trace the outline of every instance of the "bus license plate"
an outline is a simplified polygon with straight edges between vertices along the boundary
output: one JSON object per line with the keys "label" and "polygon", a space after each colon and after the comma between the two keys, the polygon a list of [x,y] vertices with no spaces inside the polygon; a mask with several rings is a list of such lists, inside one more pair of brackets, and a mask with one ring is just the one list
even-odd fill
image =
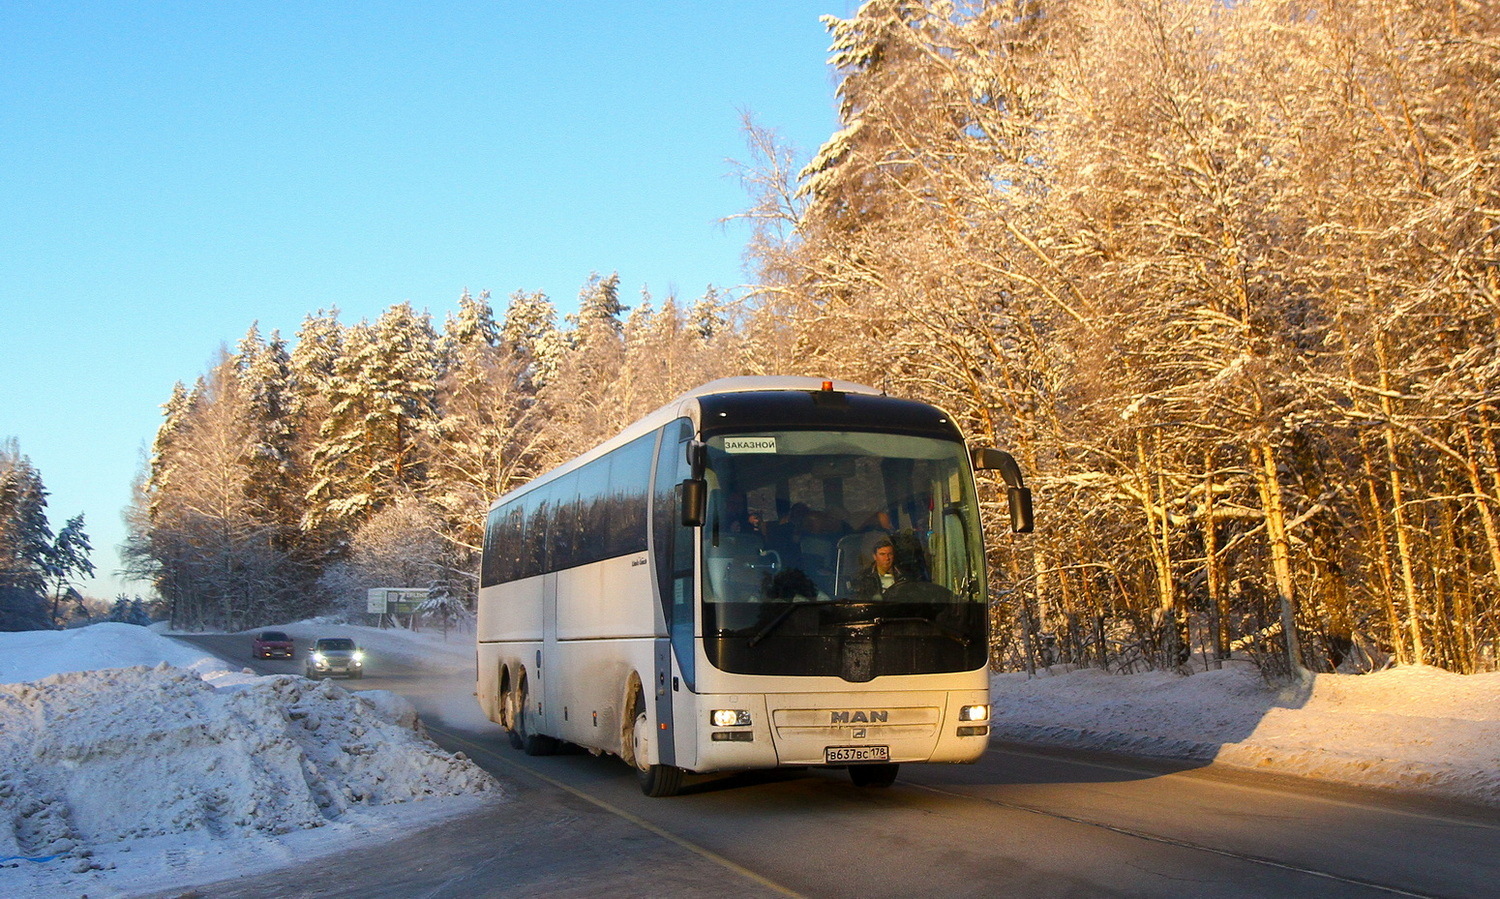
{"label": "bus license plate", "polygon": [[889,762],[889,746],[881,745],[861,746],[825,747],[825,762],[829,764],[838,764],[876,762]]}

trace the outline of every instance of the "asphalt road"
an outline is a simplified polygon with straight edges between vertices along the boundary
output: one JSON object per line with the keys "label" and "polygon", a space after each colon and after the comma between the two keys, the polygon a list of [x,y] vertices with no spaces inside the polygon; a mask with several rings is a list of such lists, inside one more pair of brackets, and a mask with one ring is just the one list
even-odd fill
{"label": "asphalt road", "polygon": [[[298,869],[207,885],[188,895],[208,897],[279,897],[702,896],[910,897],[934,895],[1044,897],[1083,896],[1394,896],[1500,897],[1500,813],[1280,778],[1119,758],[996,745],[973,766],[903,766],[900,779],[889,789],[855,789],[844,772],[815,769],[690,778],[682,796],[646,799],[623,762],[579,752],[535,759],[512,749],[497,727],[441,718],[455,691],[472,691],[472,684],[388,664],[347,685],[352,689],[390,689],[412,698],[437,743],[470,756],[502,781],[515,799],[493,812],[454,821],[391,844],[319,860]],[[245,638],[202,637],[192,641],[265,673],[301,673],[301,661],[250,662]]]}

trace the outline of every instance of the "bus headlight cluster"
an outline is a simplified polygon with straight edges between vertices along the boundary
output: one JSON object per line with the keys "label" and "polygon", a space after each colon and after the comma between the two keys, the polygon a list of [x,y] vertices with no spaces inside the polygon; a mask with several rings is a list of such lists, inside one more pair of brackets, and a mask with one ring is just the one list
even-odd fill
{"label": "bus headlight cluster", "polygon": [[749,726],[753,723],[749,710],[713,710],[710,714],[711,725],[715,727],[734,727]]}
{"label": "bus headlight cluster", "polygon": [[986,721],[990,718],[989,706],[984,704],[968,705],[962,706],[959,712],[959,720],[963,722],[971,722]]}

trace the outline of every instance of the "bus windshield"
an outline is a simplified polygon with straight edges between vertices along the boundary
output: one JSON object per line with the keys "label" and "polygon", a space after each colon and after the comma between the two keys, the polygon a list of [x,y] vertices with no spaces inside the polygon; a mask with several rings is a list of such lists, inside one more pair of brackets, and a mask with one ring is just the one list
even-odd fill
{"label": "bus windshield", "polygon": [[710,660],[724,670],[751,673],[835,675],[864,681],[879,675],[971,670],[985,664],[987,627],[982,546],[966,448],[957,441],[898,434],[845,431],[791,430],[712,436],[707,441],[708,508],[701,541],[703,633]]}

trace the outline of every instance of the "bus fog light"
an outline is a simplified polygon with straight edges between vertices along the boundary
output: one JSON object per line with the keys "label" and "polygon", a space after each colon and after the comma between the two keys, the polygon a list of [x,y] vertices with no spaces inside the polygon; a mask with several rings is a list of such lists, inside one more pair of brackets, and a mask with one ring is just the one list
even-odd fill
{"label": "bus fog light", "polygon": [[968,705],[961,707],[959,714],[959,720],[964,722],[987,721],[990,716],[988,705],[980,704],[978,705]]}
{"label": "bus fog light", "polygon": [[710,714],[711,724],[716,727],[750,726],[752,722],[749,710],[713,710]]}

